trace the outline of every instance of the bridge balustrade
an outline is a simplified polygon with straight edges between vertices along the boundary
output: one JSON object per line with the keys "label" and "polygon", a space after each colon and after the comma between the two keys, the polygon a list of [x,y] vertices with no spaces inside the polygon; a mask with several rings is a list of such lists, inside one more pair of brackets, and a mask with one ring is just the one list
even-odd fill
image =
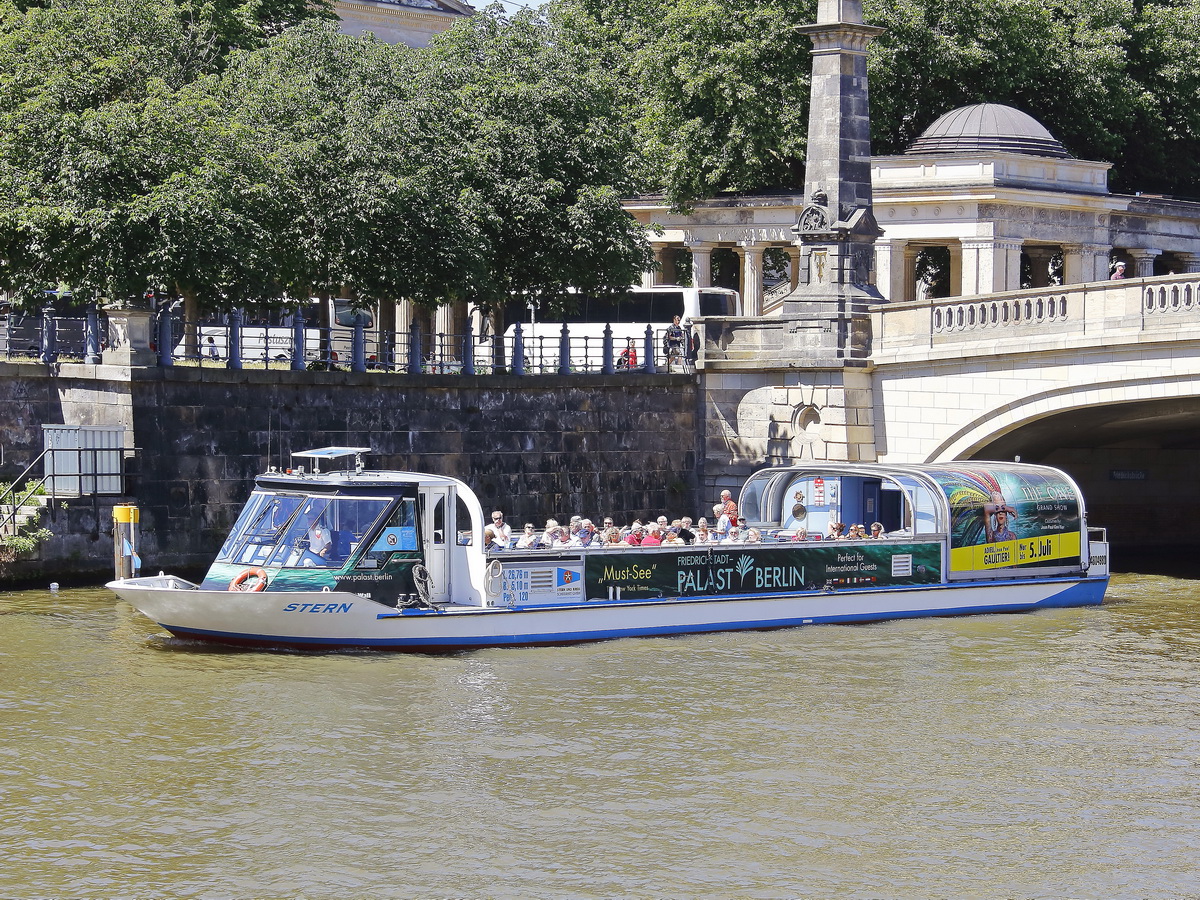
{"label": "bridge balustrade", "polygon": [[1177,339],[1180,326],[1194,325],[1200,331],[1200,273],[1066,285],[980,296],[936,298],[873,307],[873,357],[878,362],[903,357],[915,349],[945,347],[948,353],[976,350],[1003,352],[1056,348],[1067,342],[1092,346],[1125,340]]}

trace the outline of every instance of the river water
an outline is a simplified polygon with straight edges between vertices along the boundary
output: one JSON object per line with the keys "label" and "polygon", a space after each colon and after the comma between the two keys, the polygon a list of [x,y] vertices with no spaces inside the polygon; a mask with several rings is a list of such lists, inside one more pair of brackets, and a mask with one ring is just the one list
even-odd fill
{"label": "river water", "polygon": [[1102,608],[601,643],[566,648],[483,651],[447,656],[222,652],[176,642],[104,589],[0,593],[0,897],[77,898],[615,897],[1198,897],[1200,828],[1200,580],[1123,574]]}

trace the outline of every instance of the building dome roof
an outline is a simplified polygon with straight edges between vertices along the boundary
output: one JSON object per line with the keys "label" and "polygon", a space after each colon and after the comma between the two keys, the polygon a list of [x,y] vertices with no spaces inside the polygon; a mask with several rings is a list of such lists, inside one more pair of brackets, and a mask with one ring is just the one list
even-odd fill
{"label": "building dome roof", "polygon": [[1003,151],[1048,157],[1066,158],[1070,156],[1063,145],[1039,122],[1031,116],[1014,108],[997,104],[977,104],[956,109],[941,116],[912,144],[907,153],[953,154]]}

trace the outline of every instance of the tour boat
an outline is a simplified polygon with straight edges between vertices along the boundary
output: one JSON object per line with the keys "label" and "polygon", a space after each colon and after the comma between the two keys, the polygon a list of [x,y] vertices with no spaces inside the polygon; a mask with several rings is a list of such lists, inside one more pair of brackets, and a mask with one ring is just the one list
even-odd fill
{"label": "tour boat", "polygon": [[[1094,605],[1102,602],[1108,580],[1108,547],[1104,530],[1088,527],[1082,494],[1069,476],[1053,468],[1013,463],[966,461],[935,465],[809,463],[761,469],[749,477],[735,502],[762,542],[488,551],[483,545],[486,511],[466,483],[446,476],[366,468],[367,448],[329,447],[293,455],[309,464],[263,473],[201,584],[166,574],[113,581],[108,587],[174,636],[221,644],[303,649],[366,648],[420,651],[559,644],[635,636],[668,635]],[[878,539],[824,539],[832,521],[877,524]]]}

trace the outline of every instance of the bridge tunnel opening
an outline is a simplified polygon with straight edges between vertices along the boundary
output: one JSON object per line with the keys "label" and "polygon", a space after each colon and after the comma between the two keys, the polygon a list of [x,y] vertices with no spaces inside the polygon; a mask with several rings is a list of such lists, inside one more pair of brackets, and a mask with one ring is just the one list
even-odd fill
{"label": "bridge tunnel opening", "polygon": [[1051,465],[1065,470],[1077,481],[1087,501],[1089,525],[1107,528],[1116,571],[1168,572],[1200,576],[1200,520],[1200,397],[1124,402],[1067,411],[1024,424],[977,449],[971,456],[977,459],[1013,460]]}

